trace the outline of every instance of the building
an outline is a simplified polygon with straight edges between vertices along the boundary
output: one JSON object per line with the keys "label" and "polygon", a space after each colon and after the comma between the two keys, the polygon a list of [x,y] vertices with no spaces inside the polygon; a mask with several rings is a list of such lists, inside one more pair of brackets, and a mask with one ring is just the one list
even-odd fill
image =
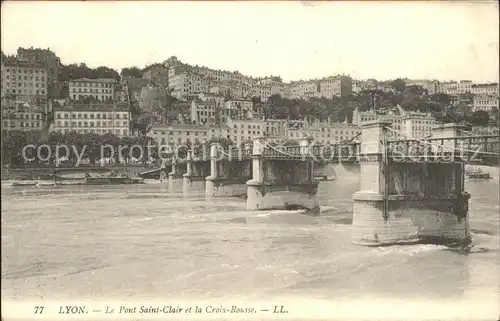
{"label": "building", "polygon": [[87,98],[102,101],[113,101],[114,95],[116,80],[111,78],[103,78],[95,79],[81,78],[79,79],[74,79],[69,82],[69,93],[70,99],[75,100],[81,100]]}
{"label": "building", "polygon": [[493,108],[499,108],[499,99],[498,95],[493,95],[484,94],[480,95],[475,95],[473,99],[473,103],[472,112],[481,111],[491,112]]}
{"label": "building", "polygon": [[336,76],[334,77],[324,78],[319,81],[319,86],[320,96],[330,99],[334,97],[338,97],[347,96],[352,94],[352,80],[350,77],[340,76]]}
{"label": "building", "polygon": [[314,97],[319,90],[319,84],[317,81],[313,80],[311,81],[306,81],[292,82],[289,86],[289,95],[291,99],[307,99],[310,97]]}
{"label": "building", "polygon": [[354,94],[358,94],[362,91],[364,90],[363,87],[363,83],[361,81],[355,80],[356,81],[352,81],[352,93]]}
{"label": "building", "polygon": [[424,79],[416,80],[406,79],[405,82],[406,87],[414,86],[418,86],[423,88],[430,95],[438,93],[440,89],[440,85],[438,81],[436,80],[432,80]]}
{"label": "building", "polygon": [[31,63],[25,60],[21,60],[16,58],[7,58],[2,60],[1,67],[1,73],[2,77],[1,86],[1,91],[2,101],[7,100],[14,100],[27,102],[37,104],[42,104],[47,101],[48,89],[48,72],[46,66],[38,63]]}
{"label": "building", "polygon": [[34,106],[27,103],[10,103],[2,106],[2,130],[32,131],[41,131],[44,126],[44,112],[42,107],[38,106]]}
{"label": "building", "polygon": [[188,72],[184,72],[172,75],[169,79],[169,86],[172,91],[172,96],[179,98],[194,95],[200,93],[205,93],[209,91],[209,89],[207,86],[207,82],[203,81],[203,76],[199,74]]}
{"label": "building", "polygon": [[197,99],[193,99],[191,103],[191,109],[190,107],[191,117],[191,122],[194,124],[204,125],[205,124],[211,124],[215,123],[216,116],[215,112],[216,106],[216,102],[212,101],[205,101]]}
{"label": "building", "polygon": [[51,127],[51,131],[54,131],[62,133],[75,132],[83,134],[88,133],[104,134],[108,133],[120,137],[129,136],[130,132],[130,114],[126,106],[113,106],[115,105],[100,106],[99,109],[88,105],[74,105],[70,106],[54,107],[54,123]]}
{"label": "building", "polygon": [[210,131],[208,126],[193,125],[187,124],[174,124],[170,125],[154,125],[148,133],[148,136],[154,139],[157,143],[161,145],[176,146],[190,144],[202,143],[208,141],[209,137],[208,135]]}
{"label": "building", "polygon": [[359,126],[351,124],[326,121],[314,120],[311,121],[307,120],[296,122],[289,122],[286,135],[289,139],[298,140],[307,137],[312,138],[315,144],[336,144],[353,139],[359,134],[360,130]]}
{"label": "building", "polygon": [[361,112],[356,108],[353,113],[353,124],[358,125],[364,122],[382,119],[391,123],[393,131],[389,131],[389,136],[400,138],[425,138],[432,135],[432,128],[437,125],[437,121],[430,113],[410,112],[403,110],[400,106],[396,106],[394,109],[388,110],[372,110]]}
{"label": "building", "polygon": [[260,98],[262,102],[266,102],[272,94],[272,87],[267,85],[264,85],[256,84],[251,86],[250,92],[250,96],[253,97],[260,97]]}
{"label": "building", "polygon": [[444,93],[451,96],[457,96],[462,95],[468,93],[472,93],[472,85],[473,85],[472,81],[468,80],[462,80],[458,82],[454,81],[450,82],[444,82],[439,84],[439,91],[440,93]]}
{"label": "building", "polygon": [[252,119],[254,115],[253,104],[252,100],[246,99],[232,99],[225,102],[223,110],[231,112],[225,116],[230,116],[231,118],[242,119]]}
{"label": "building", "polygon": [[217,108],[221,108],[224,106],[225,102],[225,98],[223,95],[217,94],[203,93],[201,93],[197,95],[197,98],[201,100],[206,102],[211,101],[209,102],[214,102]]}
{"label": "building", "polygon": [[229,128],[227,125],[217,126],[198,125],[190,124],[173,124],[167,125],[163,124],[153,126],[147,135],[152,138],[157,144],[161,145],[176,146],[192,144],[204,143],[208,142],[211,138],[221,137],[229,139]]}
{"label": "building", "polygon": [[489,95],[498,96],[499,94],[499,84],[497,83],[489,83],[485,84],[473,84],[472,87],[472,94],[477,95]]}
{"label": "building", "polygon": [[281,138],[286,136],[287,134],[287,121],[282,119],[266,119],[265,122],[264,136],[271,138]]}
{"label": "building", "polygon": [[47,69],[47,83],[48,97],[51,98],[58,97],[59,92],[55,86],[58,81],[59,70],[61,65],[60,59],[55,53],[50,50],[50,48],[46,49],[34,48],[32,47],[27,49],[23,48],[18,48],[17,53],[17,59],[24,60],[31,64],[40,64],[44,65]]}
{"label": "building", "polygon": [[227,123],[230,129],[230,138],[235,145],[240,145],[256,137],[261,137],[265,135],[266,126],[266,122],[264,120],[254,119],[229,119]]}

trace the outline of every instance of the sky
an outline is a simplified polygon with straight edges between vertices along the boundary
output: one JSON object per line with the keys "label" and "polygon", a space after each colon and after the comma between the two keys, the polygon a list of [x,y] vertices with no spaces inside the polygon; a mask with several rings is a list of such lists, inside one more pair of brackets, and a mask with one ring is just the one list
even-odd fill
{"label": "sky", "polygon": [[116,2],[48,2],[2,2],[1,19],[1,47],[4,54],[15,54],[18,47],[32,47],[50,48],[59,56],[64,64],[85,62],[89,67],[107,66],[119,70],[132,66],[142,67],[175,56],[183,62],[222,70],[237,70],[252,77],[279,75],[286,81],[317,78],[338,74],[348,74],[357,79],[373,78],[383,80],[398,78],[452,80],[468,79],[478,82],[498,81],[499,73],[499,13],[497,1],[454,2],[259,2]]}

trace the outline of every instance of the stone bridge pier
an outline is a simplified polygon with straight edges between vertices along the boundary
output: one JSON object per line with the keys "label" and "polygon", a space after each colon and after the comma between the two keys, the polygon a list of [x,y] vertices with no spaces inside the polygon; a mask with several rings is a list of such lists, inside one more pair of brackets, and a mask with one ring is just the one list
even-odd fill
{"label": "stone bridge pier", "polygon": [[246,183],[247,187],[247,202],[246,206],[248,210],[285,209],[306,209],[314,213],[319,214],[320,209],[317,197],[318,183],[314,178],[314,161],[308,156],[311,148],[311,140],[307,139],[300,140],[300,147],[294,146],[286,149],[284,153],[278,153],[267,145],[264,138],[258,138],[253,141],[252,170],[253,178]]}
{"label": "stone bridge pier", "polygon": [[171,167],[170,165],[171,170],[168,174],[168,187],[169,191],[171,191],[182,188],[183,179],[183,175],[187,172],[187,164],[186,160],[180,160],[176,154],[172,154]]}
{"label": "stone bridge pier", "polygon": [[244,196],[246,192],[246,187],[245,183],[252,177],[252,172],[251,161],[242,155],[241,150],[235,150],[229,149],[226,153],[219,144],[212,144],[210,150],[210,175],[206,177],[206,182],[205,189],[207,197],[232,196]]}
{"label": "stone bridge pier", "polygon": [[[353,227],[352,242],[356,244],[377,246],[404,243],[431,243],[435,244],[466,243],[470,241],[468,221],[468,204],[469,194],[464,192],[464,163],[458,158],[421,157],[415,157],[407,150],[393,154],[388,147],[386,129],[391,124],[381,121],[373,121],[362,124],[361,153],[359,157],[361,178],[359,191],[353,195]],[[446,131],[451,130],[447,126]]]}
{"label": "stone bridge pier", "polygon": [[195,154],[191,150],[187,152],[186,163],[186,171],[183,175],[183,191],[188,191],[193,188],[200,183],[205,183],[205,179],[210,173],[210,160],[207,160],[202,156],[193,155]]}

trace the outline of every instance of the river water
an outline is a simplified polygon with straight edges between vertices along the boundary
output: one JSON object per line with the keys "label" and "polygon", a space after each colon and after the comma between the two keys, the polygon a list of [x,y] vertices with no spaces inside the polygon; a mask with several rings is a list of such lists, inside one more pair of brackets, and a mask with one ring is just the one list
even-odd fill
{"label": "river water", "polygon": [[179,190],[168,191],[167,184],[151,184],[127,186],[19,187],[2,187],[2,300],[42,299],[47,300],[125,299],[136,300],[151,298],[234,300],[261,300],[281,298],[331,302],[336,300],[367,302],[371,300],[401,300],[461,305],[471,304],[466,320],[482,319],[490,320],[492,314],[498,316],[499,288],[498,264],[499,242],[499,214],[498,179],[467,181],[466,190],[471,193],[470,218],[474,246],[470,254],[456,253],[443,246],[425,245],[395,246],[379,248],[360,247],[350,243],[352,215],[351,195],[358,190],[359,180],[348,178],[330,182],[322,182],[319,190],[323,213],[318,217],[305,216],[298,211],[245,211],[245,199],[227,198],[205,200],[202,184],[187,194]]}

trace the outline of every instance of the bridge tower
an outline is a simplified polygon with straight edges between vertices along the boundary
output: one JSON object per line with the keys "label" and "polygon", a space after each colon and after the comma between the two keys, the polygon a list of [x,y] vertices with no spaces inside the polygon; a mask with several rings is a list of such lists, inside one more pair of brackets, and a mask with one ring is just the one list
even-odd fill
{"label": "bridge tower", "polygon": [[309,156],[311,145],[311,139],[301,139],[296,156],[293,155],[289,156],[279,153],[265,153],[272,150],[263,138],[256,138],[253,142],[252,169],[253,178],[246,183],[247,187],[247,210],[283,209],[303,208],[315,213],[319,213],[319,203],[317,198],[318,182],[314,180],[314,162]]}
{"label": "bridge tower", "polygon": [[[360,152],[360,190],[353,195],[353,226],[352,243],[371,246],[421,242],[439,244],[465,242],[470,241],[468,221],[468,200],[470,195],[464,191],[464,161],[454,157],[444,159],[435,154],[431,157],[411,155],[408,141],[402,143],[407,148],[397,155],[389,151],[387,139],[387,128],[391,124],[380,120],[362,123],[362,134]],[[448,125],[437,131],[442,138],[457,137],[457,126]],[[441,147],[447,153],[455,153],[454,145]]]}

